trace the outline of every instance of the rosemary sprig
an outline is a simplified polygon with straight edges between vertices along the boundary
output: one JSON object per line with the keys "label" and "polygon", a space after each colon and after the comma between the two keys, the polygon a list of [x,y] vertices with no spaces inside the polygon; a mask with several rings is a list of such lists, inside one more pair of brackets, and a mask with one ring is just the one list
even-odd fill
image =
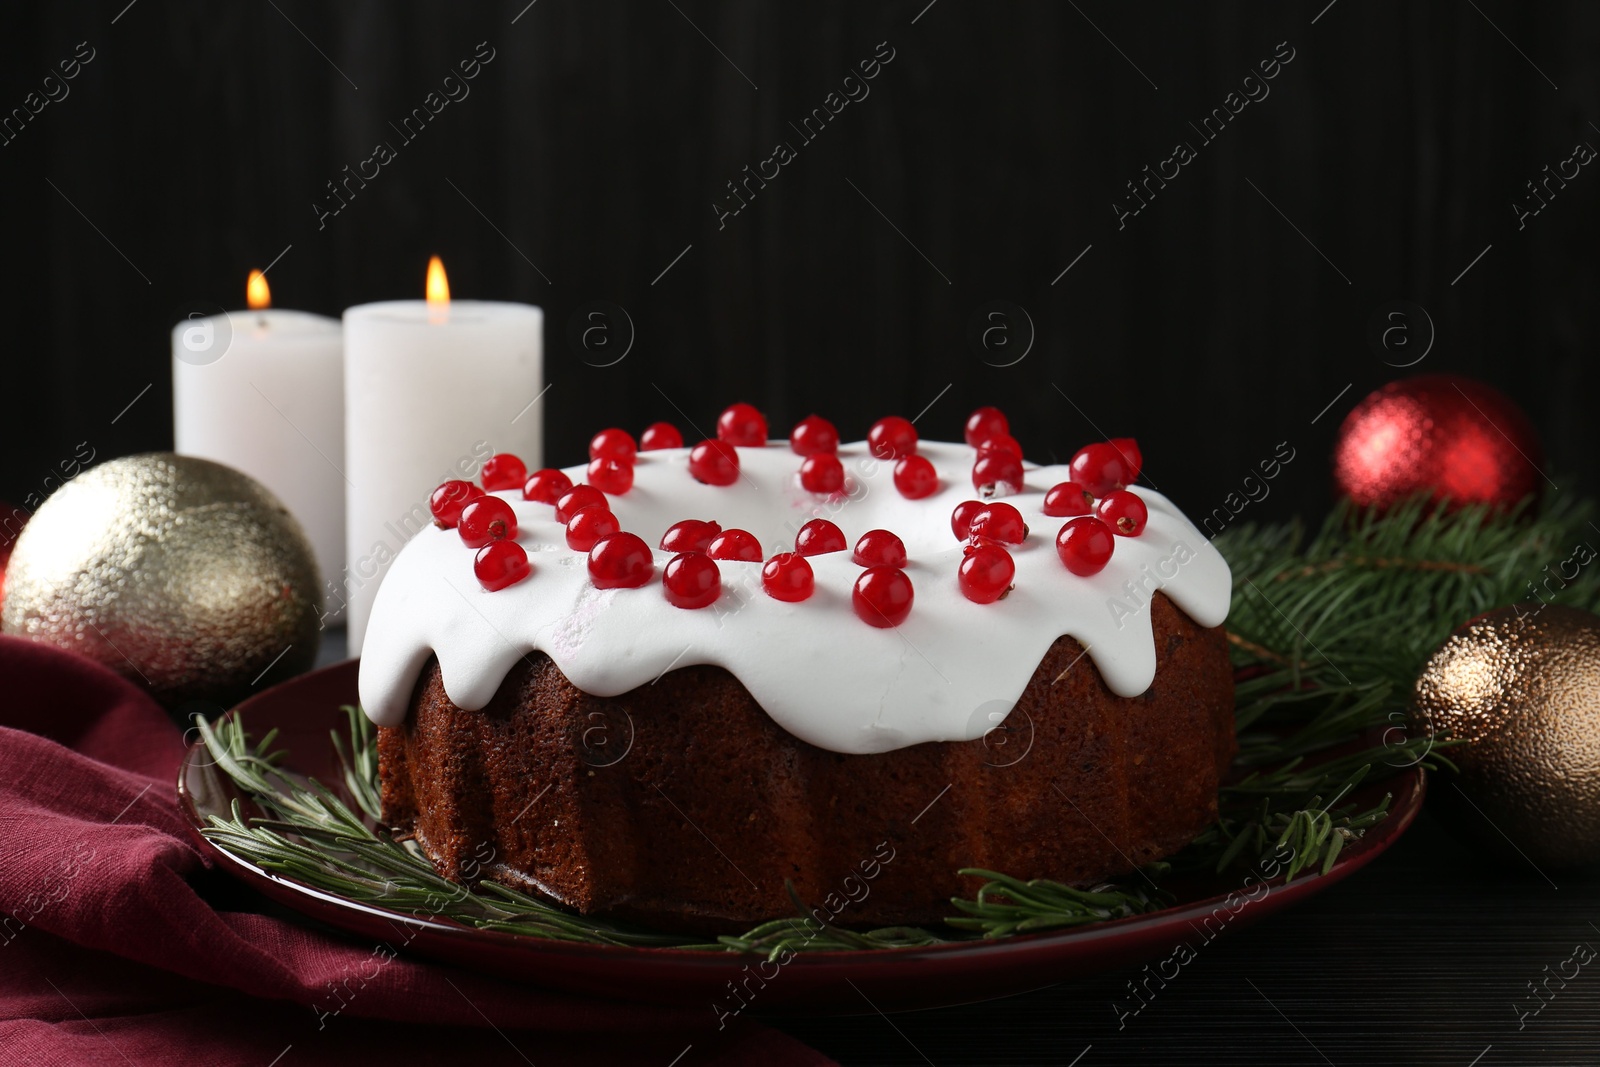
{"label": "rosemary sprig", "polygon": [[[203,833],[220,846],[266,871],[287,875],[334,894],[428,919],[443,918],[475,926],[555,939],[617,945],[652,946],[691,944],[688,939],[591,920],[490,881],[470,889],[442,878],[420,852],[394,840],[386,831],[371,829],[340,800],[315,780],[300,781],[274,766],[282,754],[269,752],[274,733],[252,745],[239,715],[209,725],[196,718],[201,737],[216,764],[267,816],[247,817],[236,799],[228,820],[212,814]],[[350,721],[350,758],[335,735],[347,775],[366,775],[351,791],[363,808],[377,796],[375,735],[359,711],[347,707]]]}
{"label": "rosemary sprig", "polygon": [[[440,877],[416,845],[367,826],[380,818],[375,731],[362,712],[347,706],[347,738],[334,733],[343,783],[360,815],[321,784],[283,771],[273,732],[252,743],[238,715],[198,728],[216,764],[261,813],[248,815],[236,801],[228,819],[211,815],[205,835],[241,859],[331,893],[412,914],[528,936],[609,945],[765,954],[886,949],[1061,929],[1146,913],[1172,903],[1160,880],[1169,873],[1212,873],[1277,863],[1287,878],[1331,869],[1344,847],[1387,816],[1391,797],[1360,807],[1348,801],[1360,786],[1411,766],[1450,766],[1442,740],[1414,734],[1407,716],[1410,689],[1428,654],[1461,622],[1491,608],[1529,599],[1535,582],[1541,599],[1592,608],[1600,604],[1600,566],[1569,577],[1563,563],[1594,532],[1595,504],[1565,497],[1540,512],[1530,507],[1499,515],[1473,508],[1447,515],[1411,503],[1382,516],[1339,509],[1312,534],[1298,524],[1230,529],[1216,542],[1234,568],[1235,594],[1228,626],[1232,655],[1242,674],[1236,687],[1239,776],[1221,788],[1218,820],[1175,856],[1144,869],[1141,880],[1082,888],[1042,879],[1023,881],[997,871],[966,867],[960,874],[984,880],[973,897],[952,899],[955,912],[941,928],[897,927],[860,931],[815,923],[791,887],[797,915],[772,919],[738,935],[698,940],[591,919],[488,880],[467,888]],[[1330,750],[1376,734],[1378,743],[1328,756]]]}
{"label": "rosemary sprig", "polygon": [[946,924],[956,928],[981,932],[986,939],[1077,926],[1159,910],[1171,903],[1171,895],[1119,889],[1111,884],[1084,891],[1055,881],[1039,879],[1024,882],[998,872],[977,868],[963,868],[958,873],[987,879],[972,901],[953,898],[952,902],[964,915],[946,920]]}

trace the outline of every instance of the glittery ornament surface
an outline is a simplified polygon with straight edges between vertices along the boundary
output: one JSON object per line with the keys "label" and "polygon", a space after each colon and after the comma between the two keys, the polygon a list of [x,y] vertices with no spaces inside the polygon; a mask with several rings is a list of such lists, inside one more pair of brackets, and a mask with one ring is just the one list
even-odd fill
{"label": "glittery ornament surface", "polygon": [[239,471],[208,461],[169,454],[149,454],[108,461],[67,483],[40,507],[18,539],[8,567],[0,630],[83,653],[144,686],[171,709],[195,700],[226,706],[252,692],[310,669],[319,643],[320,584],[313,553],[299,525],[267,490]]}
{"label": "glittery ornament surface", "polygon": [[1543,483],[1541,450],[1530,421],[1508,397],[1483,383],[1453,375],[1424,375],[1390,383],[1363,399],[1344,419],[1334,451],[1334,479],[1338,492],[1362,506],[1387,507],[1414,493],[1427,492],[1435,498],[1448,497],[1455,506],[1479,502],[1506,508],[1539,491]]}
{"label": "glittery ornament surface", "polygon": [[1459,824],[1470,821],[1473,810],[1492,825],[1481,840],[1489,849],[1507,853],[1505,837],[1533,863],[1551,869],[1600,860],[1600,615],[1556,605],[1526,605],[1489,612],[1461,629],[1436,652],[1416,684],[1416,713],[1432,734],[1467,741],[1443,752],[1462,769],[1460,775],[1432,794],[1443,802],[1439,813]]}

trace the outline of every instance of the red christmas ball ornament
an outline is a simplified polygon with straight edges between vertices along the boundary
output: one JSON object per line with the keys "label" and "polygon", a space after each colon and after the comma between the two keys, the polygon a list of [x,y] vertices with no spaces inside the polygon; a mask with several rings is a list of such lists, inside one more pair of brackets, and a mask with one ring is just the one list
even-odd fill
{"label": "red christmas ball ornament", "polygon": [[1337,492],[1361,507],[1387,508],[1412,495],[1425,494],[1435,501],[1447,498],[1451,507],[1485,503],[1497,509],[1510,507],[1541,490],[1542,449],[1529,419],[1511,399],[1485,383],[1454,375],[1424,375],[1389,383],[1366,397],[1343,420],[1334,451],[1334,480]]}

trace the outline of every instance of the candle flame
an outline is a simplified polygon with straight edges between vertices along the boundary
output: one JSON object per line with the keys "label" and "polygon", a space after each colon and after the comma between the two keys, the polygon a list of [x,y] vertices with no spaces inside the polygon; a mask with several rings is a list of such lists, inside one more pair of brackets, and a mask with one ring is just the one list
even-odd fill
{"label": "candle flame", "polygon": [[429,260],[426,283],[426,299],[428,304],[436,306],[448,305],[450,297],[447,278],[440,258],[436,255]]}
{"label": "candle flame", "polygon": [[259,270],[250,270],[247,282],[247,303],[250,310],[262,310],[271,307],[270,292],[266,278],[263,272]]}

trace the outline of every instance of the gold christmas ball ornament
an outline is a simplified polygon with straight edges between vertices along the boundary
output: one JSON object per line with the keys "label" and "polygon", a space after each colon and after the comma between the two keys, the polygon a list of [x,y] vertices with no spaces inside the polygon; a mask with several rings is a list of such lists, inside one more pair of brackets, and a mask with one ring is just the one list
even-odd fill
{"label": "gold christmas ball ornament", "polygon": [[1543,871],[1600,861],[1600,615],[1563,606],[1530,604],[1491,611],[1461,628],[1438,649],[1419,678],[1415,693],[1417,716],[1433,736],[1463,741],[1442,752],[1461,769],[1430,793],[1430,805],[1453,829],[1511,863],[1531,863]]}
{"label": "gold christmas ball ornament", "polygon": [[156,452],[108,461],[70,480],[39,507],[18,539],[7,569],[0,630],[84,654],[144,686],[169,709],[202,700],[226,707],[259,689],[310,669],[320,641],[320,580],[312,548],[296,520],[270,492],[240,471],[198,458]]}

